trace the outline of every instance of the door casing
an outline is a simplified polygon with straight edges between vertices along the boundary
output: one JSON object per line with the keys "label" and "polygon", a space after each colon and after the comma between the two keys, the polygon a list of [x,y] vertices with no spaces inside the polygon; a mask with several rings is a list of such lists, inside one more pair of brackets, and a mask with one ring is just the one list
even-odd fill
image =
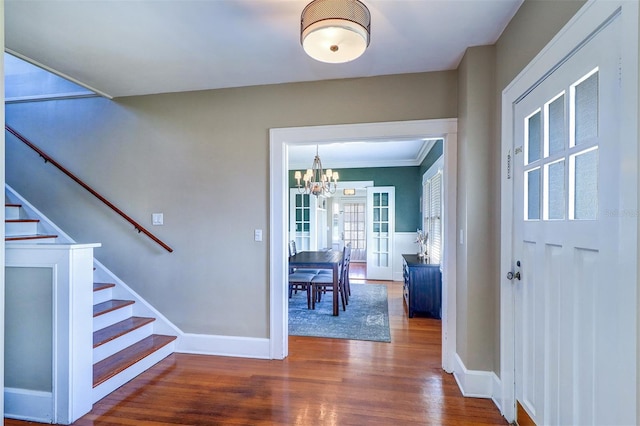
{"label": "door casing", "polygon": [[313,145],[344,141],[368,141],[416,138],[442,138],[444,142],[445,173],[444,184],[445,197],[443,201],[445,211],[454,219],[444,221],[444,245],[442,319],[442,366],[445,371],[452,372],[455,360],[456,324],[456,286],[456,227],[455,218],[456,204],[457,118],[442,119],[303,127],[270,129],[270,235],[269,239],[270,267],[269,275],[270,287],[270,322],[269,353],[271,359],[284,359],[288,354],[288,301],[285,283],[288,226],[286,213],[289,207],[288,198],[288,147],[292,145]]}

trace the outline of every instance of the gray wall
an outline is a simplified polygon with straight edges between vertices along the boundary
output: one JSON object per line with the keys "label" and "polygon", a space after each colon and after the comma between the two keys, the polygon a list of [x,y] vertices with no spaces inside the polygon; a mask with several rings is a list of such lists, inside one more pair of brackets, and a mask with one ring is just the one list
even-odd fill
{"label": "gray wall", "polygon": [[495,211],[496,187],[492,183],[492,175],[497,169],[493,161],[492,152],[498,151],[493,126],[494,102],[495,48],[491,46],[468,48],[459,69],[459,111],[457,180],[458,184],[457,207],[458,232],[463,232],[463,243],[457,245],[457,310],[457,352],[468,369],[494,371],[493,358],[494,342],[498,333],[495,327],[496,305],[498,290],[496,283],[496,260],[499,254],[497,247],[499,229],[493,219],[500,211]]}
{"label": "gray wall", "polygon": [[[167,253],[115,215],[69,179],[12,138],[7,136],[7,182],[79,242],[101,242],[103,247],[95,250],[95,256],[185,332],[235,336],[268,337],[269,271],[268,243],[269,239],[268,133],[270,128],[317,125],[446,118],[457,116],[457,72],[445,72],[416,74],[122,98],[112,101],[99,98],[6,105],[7,121],[137,221],[146,226],[176,251]],[[164,212],[164,226],[150,227],[151,213]],[[264,242],[253,242],[253,229],[264,229]]]}

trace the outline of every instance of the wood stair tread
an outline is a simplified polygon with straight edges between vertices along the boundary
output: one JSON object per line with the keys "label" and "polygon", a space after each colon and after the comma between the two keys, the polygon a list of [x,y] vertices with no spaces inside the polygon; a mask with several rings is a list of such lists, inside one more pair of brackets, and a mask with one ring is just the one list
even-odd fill
{"label": "wood stair tread", "polygon": [[136,302],[129,300],[122,300],[115,299],[106,301],[93,306],[93,314],[94,318],[112,311],[131,305]]}
{"label": "wood stair tread", "polygon": [[5,222],[8,223],[38,223],[41,221],[38,219],[5,219]]}
{"label": "wood stair tread", "polygon": [[93,386],[94,388],[123,371],[154,352],[175,340],[177,336],[156,335],[154,334],[97,363],[93,367]]}
{"label": "wood stair tread", "polygon": [[94,292],[106,289],[115,287],[115,284],[113,283],[93,283],[93,290]]}
{"label": "wood stair tread", "polygon": [[143,317],[131,317],[119,322],[104,328],[93,333],[93,347],[95,348],[126,334],[154,321],[155,321],[155,318]]}
{"label": "wood stair tread", "polygon": [[9,203],[5,203],[5,207],[17,207],[19,208],[23,206],[21,204]]}
{"label": "wood stair tread", "polygon": [[57,235],[39,234],[34,234],[32,235],[27,235],[7,236],[5,237],[5,241],[14,241],[29,240],[44,239],[51,238],[55,238],[59,237]]}

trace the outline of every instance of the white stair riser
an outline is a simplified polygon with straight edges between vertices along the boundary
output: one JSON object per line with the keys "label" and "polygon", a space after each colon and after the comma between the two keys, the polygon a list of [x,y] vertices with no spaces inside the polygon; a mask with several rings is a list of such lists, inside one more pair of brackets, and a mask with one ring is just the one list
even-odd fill
{"label": "white stair riser", "polygon": [[103,289],[99,291],[94,291],[93,296],[93,303],[94,305],[105,302],[112,299],[113,295],[112,288],[106,288],[108,289]]}
{"label": "white stair riser", "polygon": [[93,389],[93,401],[94,403],[105,397],[116,389],[134,378],[174,352],[175,348],[174,342],[172,342],[146,357],[117,375],[111,378]]}
{"label": "white stair riser", "polygon": [[122,321],[132,316],[133,312],[132,306],[130,305],[123,308],[118,309],[94,318],[93,321],[93,331],[101,330],[102,329],[117,322]]}
{"label": "white stair riser", "polygon": [[153,323],[149,323],[144,326],[130,332],[98,347],[93,349],[93,362],[94,364],[122,350],[153,334]]}
{"label": "white stair riser", "polygon": [[33,235],[38,233],[38,222],[5,222],[5,236]]}
{"label": "white stair riser", "polygon": [[20,207],[9,206],[5,206],[5,219],[20,219]]}

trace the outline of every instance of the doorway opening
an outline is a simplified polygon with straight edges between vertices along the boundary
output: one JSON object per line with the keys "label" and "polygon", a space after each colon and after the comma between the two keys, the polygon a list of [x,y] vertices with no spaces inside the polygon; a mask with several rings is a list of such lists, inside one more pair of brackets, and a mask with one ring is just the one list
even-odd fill
{"label": "doorway opening", "polygon": [[[287,212],[289,207],[288,147],[298,145],[314,145],[350,141],[378,141],[405,140],[413,138],[440,138],[444,140],[444,210],[455,219],[456,202],[457,119],[437,119],[395,122],[271,129],[270,134],[270,334],[270,356],[274,359],[284,359],[288,354],[288,288],[286,276],[288,228]],[[455,352],[455,293],[456,229],[455,220],[448,220],[443,220],[443,277],[442,312],[442,366],[445,371],[452,372]]]}

